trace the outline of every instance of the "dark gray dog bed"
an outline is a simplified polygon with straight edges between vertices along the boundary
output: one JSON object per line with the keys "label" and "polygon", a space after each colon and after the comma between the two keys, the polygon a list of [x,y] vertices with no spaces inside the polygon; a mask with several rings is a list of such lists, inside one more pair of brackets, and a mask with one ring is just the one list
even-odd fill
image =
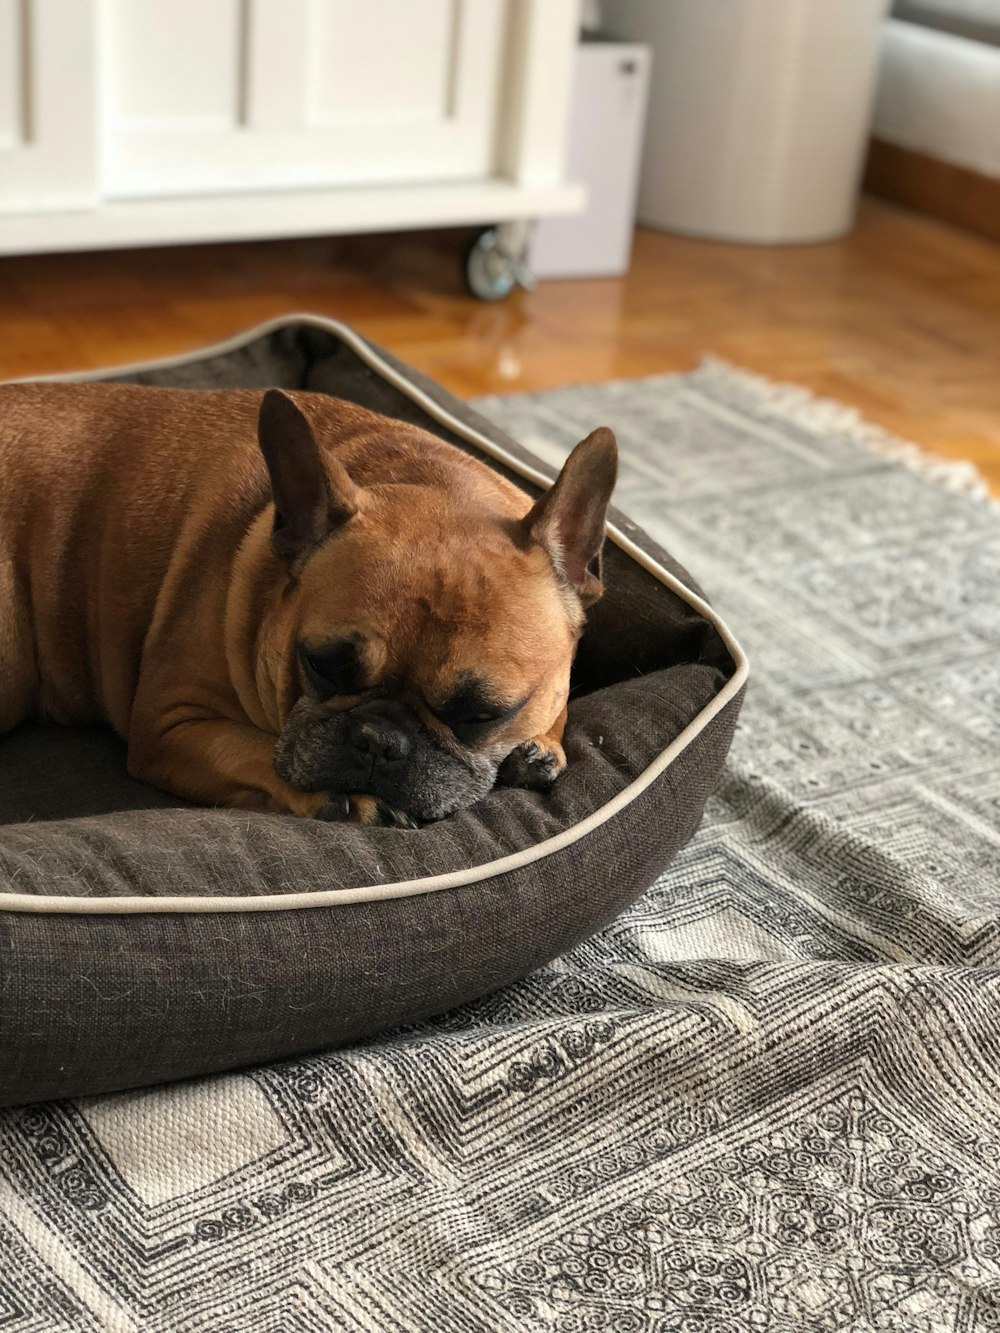
{"label": "dark gray dog bed", "polygon": [[[683,569],[617,512],[606,556],[606,597],[593,609],[577,661],[567,734],[568,770],[550,795],[500,788],[473,808],[418,831],[375,829],[193,807],[127,777],[122,744],[108,734],[25,726],[0,742],[0,1105],[126,1088],[255,1063],[357,1039],[449,1009],[521,977],[602,927],[651,885],[696,828],[728,751],[748,669],[741,651]],[[299,317],[276,322],[195,355],[83,377],[190,388],[283,386],[329,392],[423,427],[475,453],[531,491],[550,476],[550,470],[453,397],[331,320]]]}

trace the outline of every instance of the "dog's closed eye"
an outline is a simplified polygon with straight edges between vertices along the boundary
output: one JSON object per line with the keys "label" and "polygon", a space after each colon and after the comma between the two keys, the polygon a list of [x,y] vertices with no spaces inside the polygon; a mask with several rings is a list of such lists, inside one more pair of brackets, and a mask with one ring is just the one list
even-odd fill
{"label": "dog's closed eye", "polygon": [[319,646],[298,645],[298,655],[306,681],[320,698],[329,698],[335,695],[355,695],[363,692],[368,686],[357,638],[339,639],[332,643]]}
{"label": "dog's closed eye", "polygon": [[512,720],[523,707],[526,701],[522,700],[512,705],[499,702],[486,682],[474,681],[464,681],[454,693],[442,704],[430,709],[435,717],[450,729],[461,742],[471,744],[483,738],[496,729]]}

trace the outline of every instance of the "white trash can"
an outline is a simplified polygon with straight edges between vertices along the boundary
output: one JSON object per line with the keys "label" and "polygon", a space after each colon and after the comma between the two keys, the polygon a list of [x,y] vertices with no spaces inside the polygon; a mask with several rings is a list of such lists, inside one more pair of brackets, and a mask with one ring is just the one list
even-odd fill
{"label": "white trash can", "polygon": [[840,236],[852,227],[869,133],[881,30],[890,0],[602,0],[603,27],[613,37],[650,43],[655,54],[638,211],[640,222],[658,228],[721,240],[761,243],[816,242]]}

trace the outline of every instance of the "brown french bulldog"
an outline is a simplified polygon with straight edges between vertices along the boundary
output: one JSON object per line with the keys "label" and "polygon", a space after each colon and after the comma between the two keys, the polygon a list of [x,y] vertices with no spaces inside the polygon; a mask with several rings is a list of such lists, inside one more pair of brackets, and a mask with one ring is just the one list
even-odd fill
{"label": "brown french bulldog", "polygon": [[424,431],[325,395],[274,390],[202,392],[104,385],[24,384],[0,387],[0,733],[31,716],[72,724],[108,723],[126,742],[133,776],[200,803],[405,826],[439,819],[480,799],[497,782],[545,789],[566,766],[562,746],[570,668],[588,605],[601,595],[600,565],[606,510],[616,476],[616,446],[610,430],[597,429],[574,450],[553,487],[537,503],[475,459]]}

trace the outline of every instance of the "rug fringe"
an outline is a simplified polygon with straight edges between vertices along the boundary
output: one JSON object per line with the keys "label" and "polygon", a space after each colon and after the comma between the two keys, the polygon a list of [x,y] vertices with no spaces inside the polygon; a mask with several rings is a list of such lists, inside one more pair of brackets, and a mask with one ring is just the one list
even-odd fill
{"label": "rug fringe", "polygon": [[836,400],[819,396],[801,385],[771,380],[714,356],[706,356],[689,377],[697,384],[724,387],[755,409],[792,421],[803,429],[816,434],[835,432],[887,458],[921,474],[946,489],[1000,505],[1000,501],[992,497],[986,481],[974,463],[945,458],[897,436],[869,421],[856,409]]}

